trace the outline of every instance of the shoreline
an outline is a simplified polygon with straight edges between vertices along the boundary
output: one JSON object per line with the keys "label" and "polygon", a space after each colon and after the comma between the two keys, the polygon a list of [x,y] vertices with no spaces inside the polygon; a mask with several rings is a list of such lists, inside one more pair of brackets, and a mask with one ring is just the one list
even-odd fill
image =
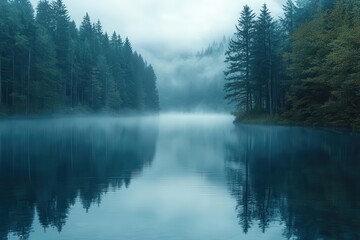
{"label": "shoreline", "polygon": [[242,124],[251,125],[275,126],[294,127],[300,127],[327,130],[345,132],[349,132],[360,133],[360,126],[358,127],[349,126],[347,127],[336,125],[329,123],[322,124],[316,123],[311,124],[311,123],[298,122],[289,120],[281,117],[280,116],[276,116],[271,119],[268,115],[240,116],[237,114],[232,114],[235,118],[233,122],[236,125]]}
{"label": "shoreline", "polygon": [[97,112],[83,111],[80,111],[76,112],[63,112],[51,113],[25,114],[16,114],[0,115],[0,122],[4,121],[13,120],[29,120],[46,119],[50,119],[73,118],[82,118],[91,117],[89,118],[98,117],[125,117],[140,116],[144,116],[159,115],[159,112],[141,111],[123,111],[115,112],[107,111]]}

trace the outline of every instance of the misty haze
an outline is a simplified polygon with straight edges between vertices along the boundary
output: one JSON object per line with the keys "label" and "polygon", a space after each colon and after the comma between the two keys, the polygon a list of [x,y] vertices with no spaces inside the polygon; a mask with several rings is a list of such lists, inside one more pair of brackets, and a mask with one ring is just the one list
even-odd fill
{"label": "misty haze", "polygon": [[106,0],[102,1],[38,0],[0,0],[0,240],[26,239],[41,240],[70,239],[99,240],[126,239],[169,240],[270,239],[307,240],[360,239],[360,2],[356,0],[152,0]]}

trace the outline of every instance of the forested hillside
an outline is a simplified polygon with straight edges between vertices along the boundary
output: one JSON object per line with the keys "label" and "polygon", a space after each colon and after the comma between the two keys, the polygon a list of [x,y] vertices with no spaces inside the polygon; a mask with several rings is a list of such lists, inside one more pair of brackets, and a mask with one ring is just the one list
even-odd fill
{"label": "forested hillside", "polygon": [[265,4],[257,17],[247,5],[243,10],[238,21],[236,32],[230,43],[226,54],[227,70],[225,74],[226,81],[225,88],[228,100],[237,104],[238,119],[261,115],[290,122],[309,125],[360,128],[360,0],[299,0],[295,2],[288,0],[284,6],[284,16],[277,20],[273,19],[269,10]]}
{"label": "forested hillside", "polygon": [[71,19],[66,7],[61,0],[56,0],[52,2],[45,0],[39,2],[35,12],[29,0],[0,0],[0,114],[28,114],[62,112],[76,112],[80,111],[91,112],[117,112],[125,110],[148,111],[155,111],[159,110],[159,104],[155,73],[151,65],[146,62],[139,53],[133,50],[128,37],[124,40],[115,32],[109,36],[102,28],[100,21],[93,23],[87,13],[78,29]]}

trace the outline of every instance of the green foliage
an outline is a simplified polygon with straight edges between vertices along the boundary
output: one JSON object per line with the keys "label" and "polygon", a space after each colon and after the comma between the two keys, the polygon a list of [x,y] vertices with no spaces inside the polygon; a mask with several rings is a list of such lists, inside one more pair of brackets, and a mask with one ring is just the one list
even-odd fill
{"label": "green foliage", "polygon": [[159,100],[158,91],[156,86],[157,78],[152,66],[150,65],[145,69],[145,73],[144,86],[143,85],[144,90],[145,96],[144,95],[145,108],[151,111],[155,111],[155,112],[159,110]]}
{"label": "green foliage", "polygon": [[[295,5],[291,0],[288,0],[284,7],[284,15],[278,23],[273,21],[265,5],[261,11],[255,29],[253,61],[250,65],[253,73],[252,78],[255,110],[260,111],[266,110],[272,117],[272,111],[281,115],[284,120],[301,124],[323,126],[359,128],[360,119],[360,17],[360,3],[356,0],[341,0],[333,1],[307,0],[297,1]],[[235,52],[245,53],[240,45],[246,41],[242,40],[236,46],[232,46]],[[241,63],[237,62],[230,66],[234,69],[244,69]],[[234,91],[242,91],[243,85],[234,86]],[[239,98],[235,99],[240,106],[244,106],[244,101]]]}
{"label": "green foliage", "polygon": [[143,58],[132,49],[129,38],[123,43],[121,37],[115,33],[109,38],[108,34],[103,32],[101,22],[92,23],[89,15],[87,13],[78,29],[72,20],[62,0],[55,0],[51,2],[47,0],[42,0],[38,3],[36,17],[29,0],[0,0],[0,111],[4,114],[42,113],[58,111],[62,112],[75,111],[80,108],[91,112],[128,110],[143,111],[153,111],[159,109],[159,102],[156,84],[156,76],[151,66],[147,64]]}
{"label": "green foliage", "polygon": [[240,17],[236,26],[237,31],[231,40],[227,51],[226,52],[226,58],[225,62],[228,63],[228,68],[225,72],[226,80],[224,87],[226,94],[225,98],[231,103],[236,102],[239,111],[244,104],[247,113],[252,109],[252,95],[251,82],[252,78],[251,67],[251,63],[253,59],[253,55],[255,24],[255,15],[251,9],[246,5],[241,13]]}
{"label": "green foliage", "polygon": [[281,74],[277,70],[281,66],[279,46],[282,46],[275,41],[278,34],[277,28],[266,5],[264,4],[257,19],[255,21],[255,15],[248,6],[245,6],[238,21],[237,30],[234,37],[230,43],[226,56],[226,61],[228,64],[228,69],[225,73],[226,82],[224,88],[226,92],[226,96],[230,101],[236,103],[238,112],[242,110],[249,114],[255,111],[268,111],[271,117],[278,106],[274,106],[278,99],[279,87],[275,85],[280,81]]}
{"label": "green foliage", "polygon": [[294,77],[294,81],[289,92],[288,101],[289,106],[284,116],[295,121],[304,122],[308,124],[347,127],[356,127],[353,123],[358,121],[360,114],[360,67],[359,48],[360,44],[359,39],[359,8],[356,4],[356,1],[338,1],[336,5],[331,11],[319,13],[316,17],[300,26],[294,33],[292,39],[292,53],[290,54],[292,63],[289,68],[289,73]]}
{"label": "green foliage", "polygon": [[34,46],[34,51],[38,54],[34,55],[33,77],[31,87],[31,99],[30,103],[32,112],[39,112],[50,109],[52,111],[56,110],[59,106],[58,107],[59,102],[61,86],[57,80],[58,79],[59,71],[56,65],[56,54],[54,45],[49,34],[43,29],[39,28],[37,36],[37,40]]}

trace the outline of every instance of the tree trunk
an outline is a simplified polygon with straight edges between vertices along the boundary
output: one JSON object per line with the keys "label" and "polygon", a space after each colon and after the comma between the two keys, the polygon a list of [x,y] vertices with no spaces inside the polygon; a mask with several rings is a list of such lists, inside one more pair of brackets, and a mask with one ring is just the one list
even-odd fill
{"label": "tree trunk", "polygon": [[246,39],[246,70],[246,113],[249,113],[249,104],[250,94],[249,77],[249,41],[250,40]]}
{"label": "tree trunk", "polygon": [[80,97],[78,87],[78,80],[77,78],[75,85],[75,93],[76,101],[75,102],[77,107],[79,105]]}
{"label": "tree trunk", "polygon": [[31,184],[32,179],[31,174],[31,166],[30,151],[30,136],[29,129],[27,129],[27,157],[28,173],[28,179]]}
{"label": "tree trunk", "polygon": [[10,81],[8,80],[6,86],[5,99],[5,103],[8,107],[9,105],[9,85]]}
{"label": "tree trunk", "polygon": [[30,47],[28,54],[28,71],[27,75],[28,73],[27,86],[27,106],[26,110],[27,114],[29,114],[30,102],[30,83],[31,77],[30,79],[31,63],[31,49]]}
{"label": "tree trunk", "polygon": [[71,167],[72,172],[74,169],[74,160],[73,160],[74,158],[73,153],[74,137],[74,128],[72,128],[71,131],[71,136],[70,149],[70,153]]}
{"label": "tree trunk", "polygon": [[105,77],[105,106],[107,109],[108,105],[108,77]]}
{"label": "tree trunk", "polygon": [[272,100],[273,102],[272,95],[272,85],[271,74],[271,70],[269,70],[269,76],[268,85],[269,99],[268,97],[269,101],[269,112],[271,119],[273,116],[273,111]]}
{"label": "tree trunk", "polygon": [[73,87],[73,64],[72,62],[71,69],[71,81],[70,86],[71,84],[70,88],[71,102],[71,108],[74,108],[74,102],[73,89],[74,85]]}
{"label": "tree trunk", "polygon": [[250,111],[253,111],[253,99],[252,92],[250,89]]}
{"label": "tree trunk", "polygon": [[64,76],[62,75],[64,83],[63,96],[63,102],[66,107],[67,105],[67,95],[66,97],[67,93],[66,95],[67,91],[67,81],[68,73],[66,70],[66,74],[65,72]]}
{"label": "tree trunk", "polygon": [[[14,88],[15,74],[15,55],[13,51],[12,54],[12,87],[11,89],[12,93],[14,92]],[[11,98],[12,106],[14,103],[14,94],[12,94]]]}
{"label": "tree trunk", "polygon": [[269,36],[269,69],[268,82],[269,100],[269,110],[270,116],[272,119],[273,115],[273,101],[272,84],[272,62],[271,51],[272,53],[271,46],[271,36]]}
{"label": "tree trunk", "polygon": [[0,49],[0,105],[2,105],[2,53]]}
{"label": "tree trunk", "polygon": [[262,90],[262,86],[258,86],[258,94],[259,92],[258,101],[258,107],[259,109],[263,109],[263,98],[262,94],[263,96]]}
{"label": "tree trunk", "polygon": [[0,167],[2,163],[2,136],[0,133]]}

